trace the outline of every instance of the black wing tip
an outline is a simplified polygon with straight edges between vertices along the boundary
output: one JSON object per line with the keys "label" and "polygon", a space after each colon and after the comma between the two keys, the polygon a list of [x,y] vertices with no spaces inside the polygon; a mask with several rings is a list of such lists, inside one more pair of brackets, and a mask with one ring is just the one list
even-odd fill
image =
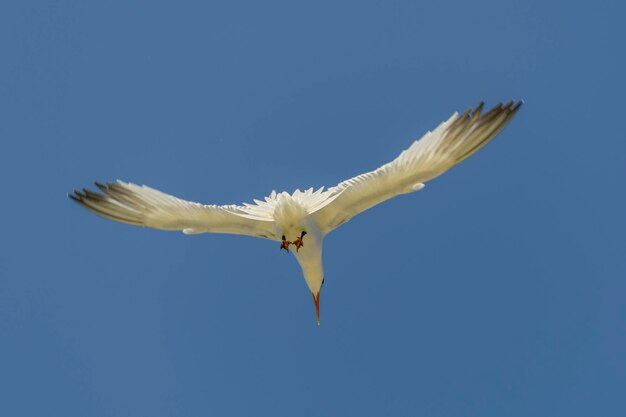
{"label": "black wing tip", "polygon": [[[90,200],[97,199],[98,197],[102,197],[102,195],[96,192],[90,190],[86,188],[82,188],[82,190],[75,189],[71,192],[66,194],[68,198],[79,203],[84,204],[84,200]],[[93,183],[99,189],[103,192],[105,192],[110,188],[98,181],[94,180]]]}
{"label": "black wing tip", "polygon": [[[526,102],[522,99],[517,100],[513,99],[508,100],[510,101],[502,102],[503,101],[498,102],[489,109],[485,114],[485,115],[498,110],[503,110],[510,109],[511,111],[515,111],[521,107]],[[476,114],[480,114],[484,109],[485,105],[485,101],[481,100],[474,108],[470,108],[465,111],[461,116],[467,115],[471,113],[472,115]]]}
{"label": "black wing tip", "polygon": [[484,101],[481,101],[475,109],[472,115],[477,115],[484,120],[494,117],[505,112],[509,113],[509,115],[515,114],[525,103],[523,99],[517,100],[512,99],[506,102],[499,102],[488,110],[487,112],[481,114],[484,105]]}
{"label": "black wing tip", "polygon": [[519,108],[521,108],[524,103],[525,105],[525,101],[522,99],[520,99],[512,106],[511,110],[512,112],[516,112]]}
{"label": "black wing tip", "polygon": [[523,104],[524,104],[524,100],[522,99],[519,100],[513,99],[508,100],[505,104],[499,103],[499,106],[503,109],[507,109],[514,110],[518,108]]}

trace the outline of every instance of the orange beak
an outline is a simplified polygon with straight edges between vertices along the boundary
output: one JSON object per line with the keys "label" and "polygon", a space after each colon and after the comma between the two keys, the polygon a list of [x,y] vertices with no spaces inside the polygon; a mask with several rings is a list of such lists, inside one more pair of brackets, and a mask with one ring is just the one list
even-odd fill
{"label": "orange beak", "polygon": [[320,319],[319,304],[320,292],[318,292],[316,296],[313,292],[312,294],[315,306],[316,312],[317,322],[319,326],[320,324]]}

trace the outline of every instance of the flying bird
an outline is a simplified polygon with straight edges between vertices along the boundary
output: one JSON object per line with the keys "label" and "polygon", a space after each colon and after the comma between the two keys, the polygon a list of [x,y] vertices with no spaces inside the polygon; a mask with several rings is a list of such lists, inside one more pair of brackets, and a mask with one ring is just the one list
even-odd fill
{"label": "flying bird", "polygon": [[456,113],[413,143],[394,160],[374,170],[344,181],[333,187],[302,191],[298,189],[291,193],[274,191],[262,201],[254,199],[254,203],[239,205],[205,205],[184,200],[149,187],[120,181],[103,183],[95,182],[100,192],[95,192],[85,189],[68,194],[70,198],[95,214],[118,222],[164,230],[179,230],[186,234],[211,233],[226,233],[254,236],[279,242],[279,248],[293,254],[300,265],[313,298],[318,326],[320,322],[319,304],[324,278],[322,259],[322,242],[327,234],[360,213],[382,202],[398,195],[416,192],[424,188],[424,183],[436,178],[476,152],[492,140],[507,124],[521,107],[522,101],[501,103],[483,113],[484,102],[462,114]]}

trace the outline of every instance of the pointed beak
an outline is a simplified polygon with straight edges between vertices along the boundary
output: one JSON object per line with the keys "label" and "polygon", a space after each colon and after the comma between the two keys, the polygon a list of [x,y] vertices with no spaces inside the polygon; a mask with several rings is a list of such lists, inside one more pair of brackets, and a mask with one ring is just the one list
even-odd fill
{"label": "pointed beak", "polygon": [[320,317],[319,306],[320,292],[318,292],[317,295],[313,293],[312,294],[313,299],[314,301],[316,313],[317,321],[318,325],[320,325]]}

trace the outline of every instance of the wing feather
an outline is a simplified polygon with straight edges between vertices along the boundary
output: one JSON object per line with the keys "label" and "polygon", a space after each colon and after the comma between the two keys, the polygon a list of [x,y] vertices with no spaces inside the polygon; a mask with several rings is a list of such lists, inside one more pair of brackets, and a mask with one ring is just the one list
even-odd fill
{"label": "wing feather", "polygon": [[437,127],[434,131],[426,133],[421,139],[416,141],[394,160],[373,171],[355,177],[342,182],[335,187],[330,188],[328,192],[339,195],[330,203],[313,214],[322,231],[326,233],[371,207],[397,195],[412,192],[423,188],[424,183],[437,177],[472,155],[492,140],[506,125],[517,112],[523,102],[511,102],[504,104],[500,103],[481,115],[484,106],[482,102],[474,109],[469,109],[462,115],[456,113]]}
{"label": "wing feather", "polygon": [[233,205],[205,205],[181,199],[149,187],[119,181],[103,184],[95,182],[100,192],[95,192],[85,189],[81,191],[75,190],[69,197],[90,211],[98,215],[118,222],[164,230],[181,230],[187,234],[200,233],[226,233],[247,235],[276,240],[274,220],[270,217],[261,217],[257,214],[251,214],[249,208]]}

